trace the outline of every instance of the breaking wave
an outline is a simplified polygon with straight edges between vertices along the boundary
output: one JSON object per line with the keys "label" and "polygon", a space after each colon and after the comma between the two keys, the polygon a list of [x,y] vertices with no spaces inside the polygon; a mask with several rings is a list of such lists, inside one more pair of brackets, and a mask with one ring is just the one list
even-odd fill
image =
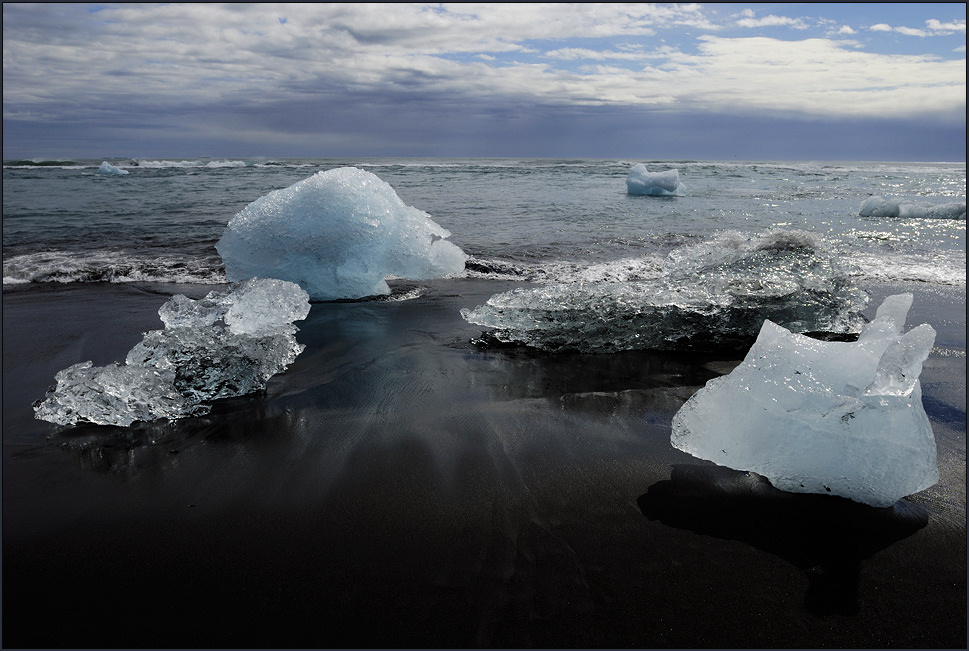
{"label": "breaking wave", "polygon": [[99,250],[82,252],[51,251],[19,255],[3,261],[3,285],[30,283],[52,282],[61,283],[83,283],[106,282],[114,283],[149,282],[192,284],[222,284],[227,282],[220,258],[216,255],[203,257],[175,254],[141,255],[117,251]]}

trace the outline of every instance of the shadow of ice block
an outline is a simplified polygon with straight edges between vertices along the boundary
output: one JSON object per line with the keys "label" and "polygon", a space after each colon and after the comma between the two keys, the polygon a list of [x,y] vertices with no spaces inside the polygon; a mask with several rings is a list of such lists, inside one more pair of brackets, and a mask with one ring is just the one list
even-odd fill
{"label": "shadow of ice block", "polygon": [[[850,615],[859,612],[859,585],[865,560],[926,527],[929,514],[919,505],[901,499],[888,508],[873,508],[844,498],[779,491],[759,475],[716,466],[683,464],[673,466],[670,479],[657,482],[638,498],[639,509],[649,520],[657,520],[669,526],[726,540],[738,540],[783,559],[803,571],[809,583],[803,601],[808,611],[816,615]],[[769,587],[751,584],[752,592]]]}
{"label": "shadow of ice block", "polygon": [[671,444],[678,449],[729,468],[756,472],[767,477],[775,487],[785,491],[837,495],[874,506],[888,507],[901,498],[934,485],[939,479],[935,438],[923,407],[918,376],[934,342],[936,333],[927,323],[902,334],[905,318],[914,298],[909,294],[886,297],[872,322],[865,326],[856,342],[825,342],[796,334],[767,320],[743,362],[728,375],[712,380],[685,403],[673,418]]}

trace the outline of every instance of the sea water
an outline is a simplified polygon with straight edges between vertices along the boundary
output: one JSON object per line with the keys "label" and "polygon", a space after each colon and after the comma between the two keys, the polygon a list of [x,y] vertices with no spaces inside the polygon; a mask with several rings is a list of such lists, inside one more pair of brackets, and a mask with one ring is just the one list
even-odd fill
{"label": "sea water", "polygon": [[[718,238],[759,237],[775,232],[808,233],[845,265],[855,283],[909,281],[960,287],[966,284],[966,221],[962,219],[860,216],[861,205],[872,196],[921,205],[966,203],[966,163],[870,163],[507,159],[281,159],[247,160],[92,160],[45,163],[5,160],[3,170],[3,286],[28,283],[153,282],[207,285],[226,283],[223,263],[215,248],[230,218],[259,197],[335,167],[353,166],[374,173],[392,187],[405,203],[426,212],[452,234],[449,239],[469,255],[463,275],[495,279],[497,291],[504,291],[503,281],[542,283],[643,280],[657,277],[681,252],[700,244],[718,245]],[[654,171],[677,170],[684,189],[681,196],[656,197],[627,194],[626,177],[637,162]],[[102,161],[129,174],[98,174]]]}

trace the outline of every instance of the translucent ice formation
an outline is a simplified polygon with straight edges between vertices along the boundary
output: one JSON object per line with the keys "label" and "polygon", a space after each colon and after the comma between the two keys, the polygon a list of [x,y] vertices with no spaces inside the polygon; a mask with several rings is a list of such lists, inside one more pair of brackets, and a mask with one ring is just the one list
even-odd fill
{"label": "translucent ice formation", "polygon": [[703,350],[749,346],[766,318],[799,332],[858,332],[864,321],[859,312],[867,305],[867,295],[851,286],[848,273],[810,234],[780,230],[752,238],[726,232],[708,242],[672,251],[660,277],[626,282],[578,282],[515,290],[492,296],[484,305],[460,311],[466,321],[495,329],[488,335],[504,343],[520,343],[548,351],[565,350],[600,352],[636,349],[675,350]]}
{"label": "translucent ice formation", "polygon": [[109,163],[105,161],[101,163],[97,173],[107,175],[126,175],[130,173],[126,170],[122,169]]}
{"label": "translucent ice formation", "polygon": [[863,217],[894,217],[918,219],[923,218],[948,219],[966,219],[966,204],[957,202],[934,205],[908,203],[902,203],[879,196],[873,196],[864,201],[859,211],[859,215]]}
{"label": "translucent ice formation", "polygon": [[295,284],[275,279],[250,279],[224,293],[211,292],[201,300],[193,300],[181,295],[174,296],[158,310],[166,329],[149,332],[128,354],[125,363],[94,368],[90,361],[74,365],[56,374],[57,385],[44,399],[34,404],[36,418],[67,426],[85,422],[107,425],[127,426],[136,421],[149,421],[161,418],[173,419],[206,413],[209,409],[207,402],[221,398],[245,395],[263,389],[270,377],[285,370],[305,348],[295,340],[296,326],[291,322],[305,318],[310,309],[308,295]]}
{"label": "translucent ice formation", "polygon": [[924,489],[939,481],[934,434],[923,407],[918,376],[935,340],[935,331],[926,323],[902,335],[903,324],[913,299],[911,293],[887,297],[855,343],[824,342],[797,335],[767,320],[742,364],[728,375],[712,380],[685,403],[673,418],[671,442],[676,448],[726,467],[764,474],[776,488],[791,492],[833,494],[878,507],[890,506],[900,498]]}
{"label": "translucent ice formation", "polygon": [[678,170],[674,169],[662,172],[649,172],[643,163],[638,163],[632,167],[626,178],[627,193],[631,195],[641,195],[664,196],[678,195],[683,193],[684,187],[679,180]]}
{"label": "translucent ice formation", "polygon": [[451,233],[435,223],[427,213],[406,205],[389,185],[371,173],[351,167],[321,172],[290,187],[272,192],[252,203],[232,218],[216,247],[224,260],[227,278],[234,281],[256,276],[278,278],[299,284],[316,300],[355,298],[391,293],[384,279],[389,275],[416,280],[439,277],[463,271],[466,256],[459,247],[445,240]]}

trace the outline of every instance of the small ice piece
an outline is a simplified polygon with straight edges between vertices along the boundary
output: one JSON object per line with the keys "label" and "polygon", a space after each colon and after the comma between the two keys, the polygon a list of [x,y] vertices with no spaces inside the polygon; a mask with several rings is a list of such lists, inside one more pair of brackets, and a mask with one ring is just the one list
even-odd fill
{"label": "small ice piece", "polygon": [[[921,217],[933,219],[943,219],[966,220],[966,203],[954,202],[948,203],[929,206],[920,206]],[[903,212],[900,216],[906,216]],[[902,208],[907,208],[903,204]]]}
{"label": "small ice piece", "polygon": [[320,172],[287,188],[269,193],[249,205],[231,219],[216,247],[224,261],[227,276],[232,282],[252,277],[276,278],[300,284],[314,300],[352,299],[391,293],[385,279],[389,276],[418,280],[440,277],[463,271],[466,257],[461,249],[446,239],[451,233],[432,220],[428,214],[403,202],[390,185],[371,173],[351,167]]}
{"label": "small ice piece", "polygon": [[859,210],[859,215],[863,217],[898,217],[906,219],[945,219],[966,220],[966,204],[962,202],[952,202],[936,205],[888,200],[880,196],[873,196],[863,202]]}
{"label": "small ice piece", "polygon": [[751,471],[767,477],[775,487],[785,491],[837,495],[877,507],[889,507],[899,499],[932,486],[939,478],[935,438],[923,406],[918,375],[935,341],[935,332],[927,323],[901,334],[912,297],[910,293],[887,298],[878,311],[875,319],[863,329],[857,342],[825,342],[798,335],[767,320],[744,361],[728,375],[713,379],[685,403],[673,418],[671,445],[696,457],[738,470]]}
{"label": "small ice piece", "polygon": [[189,404],[173,386],[171,373],[165,373],[153,368],[113,364],[95,368],[90,360],[67,368],[55,374],[56,388],[42,401],[34,404],[35,418],[63,425],[73,425],[83,421],[104,425],[127,426],[136,421],[151,421],[161,418],[176,419],[198,412],[198,406]]}
{"label": "small ice piece", "polygon": [[232,334],[254,334],[263,331],[272,331],[281,326],[288,327],[293,321],[305,319],[310,309],[306,292],[293,287],[293,283],[274,279],[264,279],[256,281],[250,280],[242,282],[231,295],[231,299],[225,311],[224,321]]}
{"label": "small ice piece", "polygon": [[900,210],[898,202],[886,200],[883,196],[872,196],[865,200],[862,204],[859,210],[859,215],[863,217],[898,217]]}
{"label": "small ice piece", "polygon": [[130,173],[126,170],[122,169],[105,161],[101,163],[97,173],[105,175],[126,175]]}
{"label": "small ice piece", "polygon": [[649,172],[644,164],[638,163],[632,167],[627,176],[626,182],[628,195],[670,196],[682,194],[684,187],[679,180],[678,170],[674,169],[661,172]]}
{"label": "small ice piece", "polygon": [[59,425],[73,425],[84,422],[107,425],[127,426],[136,421],[149,421],[161,418],[174,419],[206,413],[212,400],[249,394],[263,389],[270,378],[286,369],[305,348],[294,339],[298,328],[291,322],[306,318],[310,308],[308,294],[295,284],[274,279],[250,279],[224,292],[210,292],[204,299],[193,300],[181,295],[174,296],[158,310],[166,328],[149,332],[130,351],[123,365],[113,364],[95,368],[90,361],[75,365],[58,373],[56,387],[34,405],[36,417]]}

